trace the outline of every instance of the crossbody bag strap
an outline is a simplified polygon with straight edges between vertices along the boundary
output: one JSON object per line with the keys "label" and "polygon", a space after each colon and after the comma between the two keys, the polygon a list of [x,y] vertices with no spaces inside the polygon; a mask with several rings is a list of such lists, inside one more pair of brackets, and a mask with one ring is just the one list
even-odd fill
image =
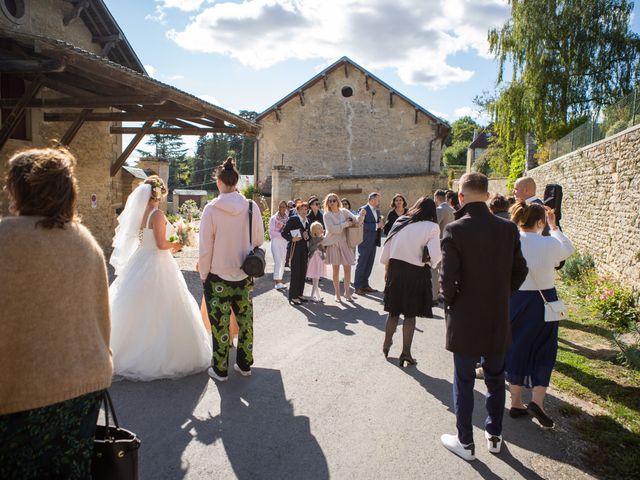
{"label": "crossbody bag strap", "polygon": [[536,287],[537,290],[542,298],[545,305],[549,303],[548,302],[544,296],[542,292],[538,287],[537,285],[538,285],[532,272],[533,271],[529,271],[529,273],[531,276],[531,278]]}
{"label": "crossbody bag strap", "polygon": [[250,246],[253,250],[252,237],[252,215],[253,203],[250,199],[248,200],[249,204],[249,232]]}

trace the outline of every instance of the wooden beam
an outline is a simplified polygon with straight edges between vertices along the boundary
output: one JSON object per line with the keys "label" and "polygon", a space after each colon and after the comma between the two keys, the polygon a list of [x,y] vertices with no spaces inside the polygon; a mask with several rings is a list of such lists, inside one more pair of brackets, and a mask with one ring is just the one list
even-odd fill
{"label": "wooden beam", "polygon": [[[76,96],[72,97],[37,99],[31,100],[24,108],[104,108],[121,105],[163,105],[165,101],[154,97],[136,96],[123,96],[119,97],[97,96]],[[6,99],[0,99],[0,108],[11,108],[15,106],[20,99]]]}
{"label": "wooden beam", "polygon": [[12,110],[3,123],[0,129],[0,151],[9,139],[13,131],[25,114],[25,108],[24,106],[36,96],[43,85],[42,78],[38,78],[29,85],[20,101],[18,103]]}
{"label": "wooden beam", "polygon": [[370,88],[369,83],[369,75],[365,75],[365,85],[366,91],[369,91]]}
{"label": "wooden beam", "polygon": [[111,177],[114,177],[122,166],[123,166],[127,159],[134,150],[145,135],[149,128],[153,125],[153,121],[146,121],[142,127],[136,134],[129,144],[116,161],[111,165],[110,172]]}
{"label": "wooden beam", "polygon": [[101,55],[106,57],[112,49],[116,46],[117,42],[115,41],[110,41],[103,45],[102,52],[101,50]]}
{"label": "wooden beam", "polygon": [[77,116],[76,120],[71,124],[69,128],[65,133],[60,142],[63,145],[68,146],[74,138],[78,132],[84,122],[87,115],[91,113],[92,109],[83,109]]}
{"label": "wooden beam", "polygon": [[300,100],[301,105],[304,106],[305,104],[305,100],[304,91],[302,90],[301,89],[298,93]]}
{"label": "wooden beam", "polygon": [[122,41],[123,37],[121,33],[117,33],[117,34],[102,36],[93,36],[92,41],[92,42],[102,44],[111,42],[115,42]]}
{"label": "wooden beam", "polygon": [[418,122],[418,116],[419,110],[417,109],[415,109],[415,114],[414,123],[417,124]]}
{"label": "wooden beam", "polygon": [[348,73],[348,65],[345,61],[344,66],[345,78],[348,78],[349,74]]}
{"label": "wooden beam", "polygon": [[7,74],[44,73],[61,72],[65,70],[66,66],[63,61],[56,59],[47,59],[37,60],[29,59],[27,60],[9,59],[0,60],[0,71]]}
{"label": "wooden beam", "polygon": [[327,78],[326,74],[323,74],[322,76],[323,80],[323,84],[325,92],[328,88],[327,82]]}
{"label": "wooden beam", "polygon": [[[245,134],[242,130],[234,127],[210,128],[201,128],[194,126],[190,126],[182,128],[160,127],[150,127],[145,130],[145,134],[174,135],[205,135],[209,133]],[[110,133],[115,134],[137,134],[142,132],[143,128],[141,127],[130,127],[112,126],[110,129]]]}
{"label": "wooden beam", "polygon": [[[143,121],[152,120],[152,121],[181,118],[185,116],[185,112],[173,111],[161,112],[163,111],[152,112],[142,111],[124,112],[95,112],[88,115],[85,121],[98,122],[112,122],[135,121]],[[75,120],[76,113],[65,113],[56,112],[52,113],[44,113],[44,122],[66,122]]]}
{"label": "wooden beam", "polygon": [[282,113],[279,107],[276,107],[275,112],[277,121],[281,123]]}
{"label": "wooden beam", "polygon": [[389,97],[389,106],[392,107],[393,107],[393,100],[394,92],[391,91]]}
{"label": "wooden beam", "polygon": [[78,18],[84,9],[88,8],[92,2],[89,0],[79,0],[74,2],[74,6],[73,10],[66,15],[63,20],[63,25],[67,26]]}

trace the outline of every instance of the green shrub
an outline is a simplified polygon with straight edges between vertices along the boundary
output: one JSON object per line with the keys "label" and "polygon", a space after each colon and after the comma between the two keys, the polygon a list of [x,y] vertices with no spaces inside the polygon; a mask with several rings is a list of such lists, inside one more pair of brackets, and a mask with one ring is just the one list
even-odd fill
{"label": "green shrub", "polygon": [[635,324],[640,320],[640,313],[636,296],[632,290],[620,286],[610,281],[602,280],[596,287],[589,299],[593,310],[606,322],[613,328],[618,331],[624,331],[635,328]]}
{"label": "green shrub", "polygon": [[270,240],[268,230],[269,223],[271,215],[270,209],[266,208],[261,213],[264,226],[264,237],[265,241],[266,241]]}
{"label": "green shrub", "polygon": [[634,369],[640,370],[640,323],[635,322],[633,326],[634,327],[630,333],[630,339],[626,341],[621,333],[613,333],[612,337],[612,341],[616,347],[620,350],[618,357],[622,364]]}
{"label": "green shrub", "polygon": [[510,165],[508,178],[507,185],[507,191],[512,191],[514,187],[516,180],[522,177],[525,169],[525,152],[524,148],[517,148],[510,156]]}
{"label": "green shrub", "polygon": [[194,200],[189,199],[184,202],[179,208],[179,212],[182,217],[186,219],[199,219],[201,215],[200,209]]}
{"label": "green shrub", "polygon": [[563,267],[559,272],[561,277],[565,281],[574,282],[584,280],[595,270],[595,263],[592,257],[588,254],[584,254],[576,253],[567,259]]}
{"label": "green shrub", "polygon": [[253,199],[254,194],[256,193],[256,189],[254,185],[253,184],[249,184],[247,185],[241,189],[241,193],[245,198],[249,199]]}

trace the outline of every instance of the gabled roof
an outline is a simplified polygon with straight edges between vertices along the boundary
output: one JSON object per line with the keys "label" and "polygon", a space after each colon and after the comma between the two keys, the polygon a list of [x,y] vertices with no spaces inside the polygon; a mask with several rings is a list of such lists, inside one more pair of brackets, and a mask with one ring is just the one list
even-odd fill
{"label": "gabled roof", "polygon": [[395,95],[399,97],[436,122],[450,128],[447,122],[441,119],[390,86],[379,78],[347,57],[346,55],[319,73],[302,85],[261,113],[256,118],[257,122],[268,114],[298,95],[300,91],[307,89],[322,79],[326,75],[342,66],[346,63],[357,69],[387,89]]}
{"label": "gabled roof", "polygon": [[[115,62],[126,67],[143,74],[147,74],[142,63],[129,43],[122,30],[108,9],[103,0],[92,0],[82,9],[79,16],[93,35],[95,42],[105,45],[109,41],[108,38],[119,37],[107,53],[106,57]],[[77,8],[81,0],[72,0],[71,3]]]}
{"label": "gabled roof", "polygon": [[469,146],[468,148],[471,149],[475,149],[479,148],[484,149],[488,148],[488,139],[489,135],[484,131],[477,136]]}

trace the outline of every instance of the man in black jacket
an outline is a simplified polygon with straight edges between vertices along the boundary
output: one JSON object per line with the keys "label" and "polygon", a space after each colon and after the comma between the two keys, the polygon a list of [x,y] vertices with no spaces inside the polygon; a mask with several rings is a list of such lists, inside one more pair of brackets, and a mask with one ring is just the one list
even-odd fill
{"label": "man in black jacket", "polygon": [[475,452],[472,433],[472,415],[474,404],[475,363],[481,362],[488,391],[486,402],[488,416],[485,422],[485,435],[490,453],[499,453],[502,445],[502,421],[505,399],[505,355],[511,343],[511,332],[509,314],[509,300],[511,295],[523,282],[528,272],[521,250],[519,233],[515,224],[491,214],[485,202],[489,198],[487,177],[479,173],[469,173],[461,177],[459,195],[462,209],[456,213],[456,220],[446,226],[441,243],[443,255],[440,280],[445,304],[446,326],[446,348],[454,354],[454,376],[453,393],[458,435],[442,434],[441,441],[445,447],[466,460],[475,460]]}

